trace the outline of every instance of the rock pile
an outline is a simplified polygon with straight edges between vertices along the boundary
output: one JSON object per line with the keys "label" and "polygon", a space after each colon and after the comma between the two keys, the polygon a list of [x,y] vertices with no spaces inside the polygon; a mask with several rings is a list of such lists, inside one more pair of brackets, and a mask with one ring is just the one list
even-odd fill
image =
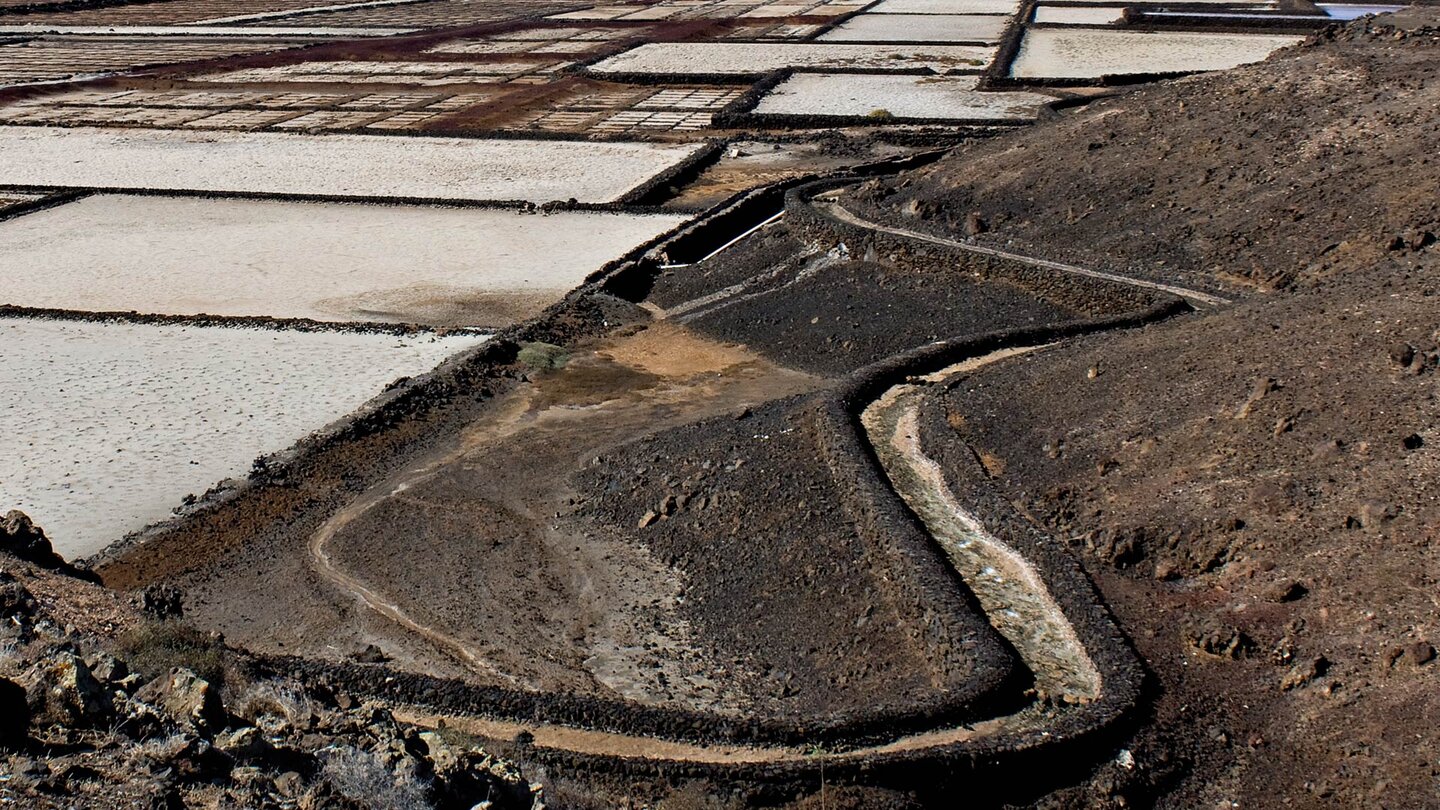
{"label": "rock pile", "polygon": [[[543,808],[543,791],[524,777],[518,767],[477,747],[472,740],[443,731],[421,731],[398,722],[385,707],[340,696],[322,687],[260,674],[228,650],[220,680],[203,677],[211,658],[197,658],[193,669],[182,655],[160,671],[143,672],[126,660],[116,639],[94,638],[55,623],[50,605],[35,595],[56,591],[55,581],[40,588],[31,577],[47,576],[60,581],[60,591],[99,589],[93,584],[38,569],[14,558],[44,566],[49,544],[24,516],[12,512],[2,525],[8,558],[0,553],[0,585],[0,802],[33,808],[72,807],[417,808],[447,810]],[[142,639],[169,639],[181,634],[172,616],[180,602],[178,593],[154,593],[138,600],[148,608]],[[133,660],[152,668],[160,654],[149,651]]]}

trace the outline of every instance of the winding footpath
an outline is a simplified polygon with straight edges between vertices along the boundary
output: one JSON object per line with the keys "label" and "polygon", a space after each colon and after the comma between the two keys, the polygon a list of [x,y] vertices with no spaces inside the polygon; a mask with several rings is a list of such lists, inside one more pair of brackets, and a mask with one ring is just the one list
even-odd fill
{"label": "winding footpath", "polygon": [[[869,403],[859,418],[863,435],[894,491],[915,513],[980,604],[994,628],[1011,643],[1035,679],[1034,700],[1013,713],[968,725],[956,725],[902,736],[887,742],[821,754],[793,746],[720,744],[679,741],[558,724],[441,713],[422,707],[395,707],[398,719],[424,726],[444,725],[488,738],[509,739],[523,731],[533,735],[535,747],[590,757],[718,766],[791,765],[864,766],[880,759],[914,756],[988,740],[1002,748],[1005,743],[1031,744],[1067,714],[1101,698],[1107,688],[1103,676],[1033,562],[989,532],[950,490],[940,465],[924,451],[918,432],[919,407],[929,387],[957,375],[1049,345],[1006,347],[894,386]],[[495,425],[466,437],[461,447],[373,489],[333,517],[311,536],[309,548],[312,565],[330,584],[360,601],[365,607],[445,649],[478,673],[505,679],[482,654],[440,630],[421,625],[389,601],[334,565],[326,551],[327,541],[380,502],[429,477],[477,443],[513,429],[519,414],[502,415]],[[1205,292],[1011,254],[866,221],[836,204],[816,200],[819,211],[849,225],[1020,262],[1061,272],[1165,292],[1211,308],[1230,302]],[[765,285],[777,282],[783,287],[796,282],[773,270],[656,315],[682,322],[695,314],[751,296],[766,294]],[[832,251],[802,263],[796,276],[804,277],[841,258]]]}
{"label": "winding footpath", "polygon": [[1169,293],[1207,307],[1217,307],[1232,303],[1230,299],[1193,289],[1070,265],[966,243],[916,231],[879,224],[865,219],[832,201],[817,199],[811,202],[820,210],[840,222],[870,230],[968,252],[1004,259],[1039,268]]}

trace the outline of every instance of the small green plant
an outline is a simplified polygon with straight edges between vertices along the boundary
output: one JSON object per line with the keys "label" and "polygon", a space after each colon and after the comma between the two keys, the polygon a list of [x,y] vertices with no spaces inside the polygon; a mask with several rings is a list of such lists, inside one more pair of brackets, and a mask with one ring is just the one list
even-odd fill
{"label": "small green plant", "polygon": [[866,117],[871,119],[880,120],[888,120],[894,117],[892,113],[886,109],[878,108],[867,113]]}
{"label": "small green plant", "polygon": [[174,620],[151,621],[139,625],[120,636],[118,653],[132,669],[148,679],[159,677],[175,667],[187,668],[218,688],[223,685],[225,674],[225,660],[222,646],[208,634]]}
{"label": "small green plant", "polygon": [[565,348],[552,344],[541,342],[524,343],[517,354],[517,361],[530,369],[543,371],[556,370],[564,367],[569,358],[569,353]]}

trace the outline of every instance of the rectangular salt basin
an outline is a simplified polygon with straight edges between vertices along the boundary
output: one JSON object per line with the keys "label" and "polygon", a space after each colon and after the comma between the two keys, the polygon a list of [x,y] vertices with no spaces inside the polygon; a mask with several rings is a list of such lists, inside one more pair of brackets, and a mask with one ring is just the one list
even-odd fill
{"label": "rectangular salt basin", "polygon": [[37,24],[0,25],[0,34],[12,35],[31,35],[50,34],[70,36],[113,36],[117,35],[155,37],[281,37],[349,38],[394,36],[419,30],[412,28],[276,28],[245,26],[205,26],[199,25],[173,26],[79,26]]}
{"label": "rectangular salt basin", "polygon": [[513,210],[113,195],[98,195],[0,223],[0,302],[26,307],[181,315],[261,316],[336,321],[382,321],[496,327],[527,318],[565,295],[606,262],[685,221],[686,216],[585,212],[522,215]]}
{"label": "rectangular salt basin", "polygon": [[127,533],[165,519],[188,493],[200,494],[223,479],[245,475],[257,456],[281,450],[361,406],[398,377],[423,373],[453,353],[482,343],[484,336],[418,336],[77,322],[2,318],[0,328],[0,396],[7,404],[0,412],[0,510],[22,509],[47,531],[59,553],[68,558],[94,554]]}
{"label": "rectangular salt basin", "polygon": [[1045,29],[1028,29],[1010,73],[1016,78],[1093,79],[1109,75],[1190,72],[1220,70],[1263,60],[1273,51],[1302,41],[1304,36],[1280,35]]}
{"label": "rectangular salt basin", "polygon": [[989,43],[998,42],[1012,18],[1006,15],[907,15],[866,13],[856,16],[819,37],[817,41],[836,42],[978,42]]}
{"label": "rectangular salt basin", "polygon": [[613,202],[707,147],[702,144],[501,140],[336,134],[320,135],[285,133],[0,126],[0,155],[4,155],[6,181],[14,185],[268,193],[341,197],[402,197],[443,200],[524,200],[542,202],[574,198],[587,203]]}
{"label": "rectangular salt basin", "polygon": [[940,119],[1008,122],[1034,120],[1042,105],[1055,100],[1050,96],[1026,92],[980,92],[975,90],[977,77],[899,76],[847,74],[796,74],[772,90],[753,111],[756,115],[809,115],[865,118],[881,110],[898,119]]}
{"label": "rectangular salt basin", "polygon": [[1078,25],[1112,25],[1123,21],[1125,6],[1068,7],[1064,6],[1037,6],[1032,21],[1037,24]]}
{"label": "rectangular salt basin", "polygon": [[1015,0],[884,0],[869,9],[867,13],[878,14],[945,15],[952,14],[986,14],[1011,15],[1019,11],[1019,3]]}
{"label": "rectangular salt basin", "polygon": [[868,45],[833,43],[761,43],[683,42],[645,44],[597,63],[590,68],[595,73],[678,75],[762,75],[786,68],[865,69],[900,71],[927,68],[940,72],[951,70],[974,70],[988,63],[993,55],[993,48],[986,46],[929,45]]}

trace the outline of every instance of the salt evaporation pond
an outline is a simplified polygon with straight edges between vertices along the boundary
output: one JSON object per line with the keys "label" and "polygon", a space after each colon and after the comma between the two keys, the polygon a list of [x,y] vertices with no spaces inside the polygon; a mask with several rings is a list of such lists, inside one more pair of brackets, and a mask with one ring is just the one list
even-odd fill
{"label": "salt evaporation pond", "polygon": [[0,444],[0,510],[22,509],[47,531],[60,554],[69,558],[94,554],[129,532],[166,518],[188,493],[200,494],[222,479],[245,475],[256,457],[282,449],[361,406],[397,378],[427,371],[451,354],[483,342],[484,335],[460,335],[447,337],[157,325],[0,318]]}

